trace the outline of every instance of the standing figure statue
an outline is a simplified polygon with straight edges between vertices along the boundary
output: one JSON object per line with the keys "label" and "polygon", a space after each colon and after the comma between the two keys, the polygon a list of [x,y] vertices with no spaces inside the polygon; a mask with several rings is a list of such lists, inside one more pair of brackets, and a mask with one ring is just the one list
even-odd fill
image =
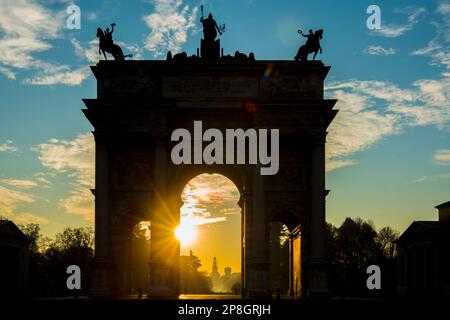
{"label": "standing figure statue", "polygon": [[298,33],[307,39],[306,43],[302,46],[299,49],[294,59],[294,60],[299,61],[306,61],[308,57],[308,54],[313,53],[314,53],[313,60],[315,60],[315,58],[318,52],[322,53],[322,49],[320,45],[320,40],[322,39],[323,35],[323,30],[321,29],[314,32],[310,29],[308,34],[305,35],[302,31],[303,30],[298,30]]}
{"label": "standing figure statue", "polygon": [[132,54],[124,55],[122,50],[119,45],[113,43],[112,34],[114,31],[115,23],[111,23],[111,30],[108,28],[104,31],[100,28],[97,29],[97,36],[99,39],[99,54],[103,54],[106,61],[107,59],[106,52],[113,55],[114,59],[120,61],[124,61],[126,57],[132,57]]}
{"label": "standing figure statue", "polygon": [[203,16],[203,6],[201,6],[201,16],[200,21],[203,26],[203,31],[204,37],[201,41],[201,56],[204,58],[219,58],[220,54],[220,41],[218,38],[216,41],[217,31],[221,36],[224,31],[224,26],[219,27],[213,17],[211,12],[206,19]]}

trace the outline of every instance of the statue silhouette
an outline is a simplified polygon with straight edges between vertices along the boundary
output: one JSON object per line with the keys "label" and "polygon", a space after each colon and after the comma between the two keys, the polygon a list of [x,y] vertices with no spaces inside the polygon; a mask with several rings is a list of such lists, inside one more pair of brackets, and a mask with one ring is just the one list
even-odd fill
{"label": "statue silhouette", "polygon": [[217,31],[221,35],[223,34],[222,33],[219,27],[213,17],[211,13],[207,16],[209,17],[205,19],[203,17],[203,9],[202,11],[202,15],[200,19],[201,24],[202,22],[203,28],[204,40],[208,42],[214,42],[217,36]]}
{"label": "statue silhouette", "polygon": [[106,52],[112,54],[115,60],[120,61],[124,61],[126,57],[132,57],[132,54],[124,55],[122,50],[119,45],[113,43],[112,34],[114,31],[115,23],[111,23],[111,30],[108,28],[104,31],[100,28],[97,29],[97,36],[99,39],[99,54],[103,54],[106,61],[107,59]]}
{"label": "statue silhouette", "polygon": [[315,58],[318,52],[322,53],[322,49],[320,45],[320,41],[322,38],[323,34],[323,30],[321,29],[314,32],[310,29],[308,34],[305,35],[302,31],[303,30],[298,30],[298,33],[307,39],[306,43],[304,45],[300,47],[295,57],[294,56],[294,60],[306,61],[308,57],[308,53],[309,54],[314,52],[313,60],[315,60]]}
{"label": "statue silhouette", "polygon": [[216,40],[217,32],[222,35],[224,27],[221,28],[218,26],[211,13],[210,13],[206,19],[203,16],[203,6],[201,6],[201,12],[202,14],[200,20],[203,26],[203,31],[204,37],[201,41],[201,54],[202,58],[219,58],[220,54],[220,39]]}

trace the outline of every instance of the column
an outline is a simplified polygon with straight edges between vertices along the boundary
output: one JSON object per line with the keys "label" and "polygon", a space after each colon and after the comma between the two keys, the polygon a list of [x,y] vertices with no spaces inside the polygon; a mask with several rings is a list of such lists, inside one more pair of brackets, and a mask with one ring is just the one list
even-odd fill
{"label": "column", "polygon": [[151,236],[149,297],[157,299],[166,298],[178,298],[179,292],[179,269],[180,249],[179,244],[174,235],[174,231],[179,222],[180,195],[173,193],[169,193],[167,178],[167,170],[170,161],[167,156],[167,146],[163,137],[158,137],[156,143],[154,151],[154,177],[153,181],[154,195],[154,204],[151,209]]}
{"label": "column", "polygon": [[247,259],[246,277],[248,280],[247,289],[249,297],[262,298],[267,298],[271,296],[270,287],[270,271],[269,248],[269,242],[267,221],[265,213],[264,179],[260,174],[259,167],[255,166],[252,169],[252,179],[251,214],[250,238],[249,240],[251,247],[246,250],[246,261]]}
{"label": "column", "polygon": [[294,275],[295,271],[294,270],[294,240],[290,233],[289,238],[289,286],[289,295],[291,296],[295,296]]}
{"label": "column", "polygon": [[114,266],[110,256],[109,245],[109,236],[108,232],[109,226],[109,168],[108,164],[109,160],[109,153],[106,138],[94,132],[96,142],[95,173],[95,182],[96,186],[94,191],[95,197],[95,257],[93,265],[94,273],[93,285],[90,291],[91,296],[112,296],[114,292],[113,279],[113,270]]}
{"label": "column", "polygon": [[313,139],[311,151],[311,240],[311,269],[309,291],[310,297],[325,296],[329,293],[327,274],[328,265],[327,260],[325,240],[325,152],[325,141],[324,136],[320,135]]}
{"label": "column", "polygon": [[240,291],[241,296],[245,297],[246,277],[245,268],[246,270],[246,263],[245,265],[246,257],[245,259],[246,255],[245,249],[246,251],[246,224],[245,203],[247,195],[246,191],[244,190],[240,190],[240,196],[238,204],[240,208],[241,220],[241,235],[240,233],[241,241],[241,293]]}
{"label": "column", "polygon": [[251,252],[252,240],[252,209],[252,199],[251,192],[246,189],[243,193],[243,206],[242,215],[243,213],[242,222],[243,220],[242,226],[243,230],[242,239],[242,261],[241,261],[243,268],[241,271],[242,275],[242,296],[247,298],[248,294],[248,290],[250,282],[248,268],[249,270],[249,261]]}

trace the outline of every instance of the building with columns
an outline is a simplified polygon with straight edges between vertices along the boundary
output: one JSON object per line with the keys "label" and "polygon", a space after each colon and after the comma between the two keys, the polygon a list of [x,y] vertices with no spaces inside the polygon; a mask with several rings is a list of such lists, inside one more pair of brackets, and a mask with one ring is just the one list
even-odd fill
{"label": "building with columns", "polygon": [[29,241],[22,231],[10,220],[0,220],[0,297],[5,297],[10,298],[29,294]]}
{"label": "building with columns", "polygon": [[398,284],[398,290],[400,295],[425,298],[429,298],[450,297],[450,200],[435,207],[438,211],[438,221],[414,221],[403,233],[397,241],[399,267]]}

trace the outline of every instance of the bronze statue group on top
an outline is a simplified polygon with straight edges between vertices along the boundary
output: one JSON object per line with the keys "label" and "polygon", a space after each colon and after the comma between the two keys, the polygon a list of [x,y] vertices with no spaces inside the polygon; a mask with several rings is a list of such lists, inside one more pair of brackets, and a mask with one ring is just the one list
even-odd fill
{"label": "bronze statue group on top", "polygon": [[323,35],[323,30],[321,29],[314,32],[310,29],[308,34],[305,35],[302,31],[303,30],[298,30],[298,33],[307,39],[306,43],[302,46],[299,49],[295,57],[294,56],[294,60],[299,61],[306,61],[309,53],[314,53],[313,60],[315,60],[315,58],[318,52],[322,53],[322,49],[320,45],[320,40],[322,39]]}
{"label": "bronze statue group on top", "polygon": [[106,61],[107,59],[106,52],[112,54],[115,60],[120,61],[124,61],[126,57],[132,57],[132,54],[124,55],[122,50],[120,46],[114,43],[112,38],[112,34],[116,25],[115,23],[111,23],[111,30],[107,27],[104,32],[101,28],[97,28],[97,35],[96,35],[99,39],[99,54],[103,54]]}
{"label": "bronze statue group on top", "polygon": [[[209,13],[208,17],[204,19],[203,6],[201,6],[201,16],[200,21],[203,27],[203,40],[201,38],[200,49],[197,48],[197,55],[188,56],[186,52],[178,53],[174,55],[169,50],[167,54],[167,61],[181,61],[189,59],[217,60],[217,59],[249,61],[256,60],[252,51],[247,57],[247,55],[238,51],[235,52],[234,56],[228,55],[224,56],[223,51],[220,46],[220,39],[217,39],[217,34],[222,35],[225,31],[225,23],[219,26],[213,17],[212,13]],[[119,45],[113,43],[112,35],[116,23],[111,23],[111,30],[107,27],[104,32],[101,28],[97,28],[97,36],[99,39],[99,54],[103,54],[107,61],[106,53],[111,53],[116,61],[124,61],[126,57],[132,57],[132,54],[124,55],[122,50]],[[300,47],[294,59],[296,61],[307,61],[309,53],[314,53],[313,59],[314,61],[318,52],[322,53],[320,42],[323,36],[323,30],[321,29],[314,32],[310,29],[308,34],[304,34],[301,29],[297,32],[307,39],[305,44]]]}

